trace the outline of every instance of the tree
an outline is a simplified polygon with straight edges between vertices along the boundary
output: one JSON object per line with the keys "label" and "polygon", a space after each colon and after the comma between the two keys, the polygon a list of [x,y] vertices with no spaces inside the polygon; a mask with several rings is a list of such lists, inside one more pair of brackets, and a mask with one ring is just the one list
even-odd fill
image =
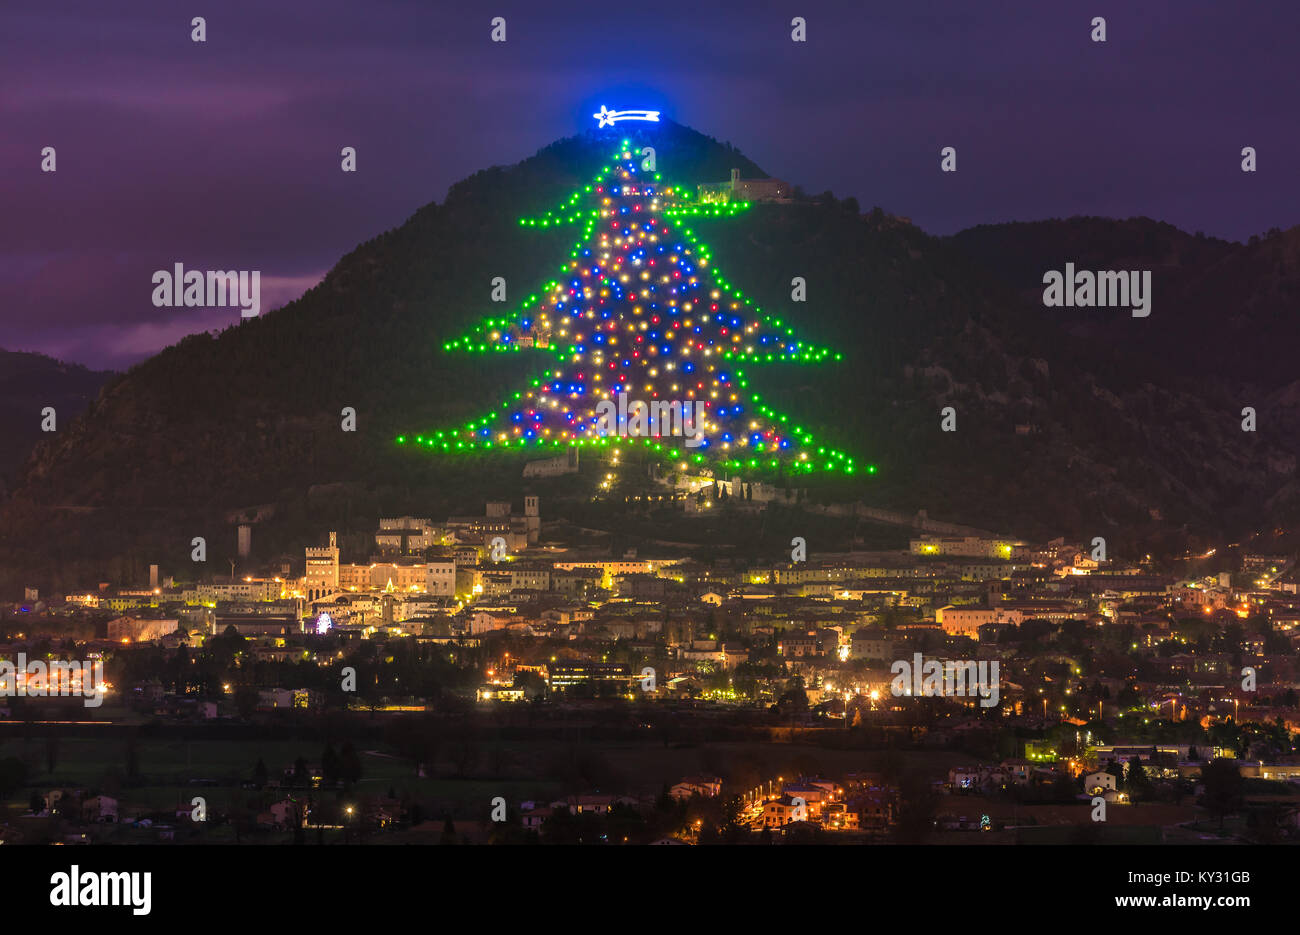
{"label": "tree", "polygon": [[253,773],[253,780],[259,789],[264,787],[268,780],[268,770],[262,758],[259,757]]}
{"label": "tree", "polygon": [[[697,239],[684,220],[692,215],[731,216],[749,205],[710,206],[694,204],[685,188],[660,185],[660,174],[642,166],[641,153],[625,139],[595,179],[552,212],[519,222],[525,227],[585,226],[558,278],[547,283],[510,317],[485,319],[469,333],[444,345],[445,350],[489,352],[543,351],[555,355],[557,367],[523,387],[494,410],[462,427],[429,435],[399,436],[397,442],[445,452],[528,446],[560,448],[630,443],[647,445],[651,455],[678,462],[711,460],[733,470],[855,471],[853,458],[816,443],[811,433],[769,408],[750,389],[742,364],[781,361],[812,363],[843,357],[795,338],[793,329],[759,309],[713,268],[708,248]],[[680,403],[676,428],[655,423],[651,403]],[[705,408],[703,418],[687,419],[685,409],[697,414],[696,400]]]}
{"label": "tree", "polygon": [[359,782],[362,776],[362,765],[358,755],[351,742],[345,742],[339,756],[339,773],[344,783],[350,785]]}
{"label": "tree", "polygon": [[731,796],[722,804],[722,820],[718,829],[725,844],[737,844],[748,840],[750,836],[749,826],[741,820],[743,802],[739,797]]}
{"label": "tree", "polygon": [[1279,804],[1266,804],[1252,808],[1247,814],[1247,827],[1253,830],[1256,841],[1262,844],[1278,843],[1283,837],[1286,819],[1294,812],[1293,808]]}
{"label": "tree", "polygon": [[1226,758],[1215,758],[1202,768],[1201,777],[1203,788],[1201,799],[1201,805],[1219,818],[1220,831],[1222,830],[1225,816],[1241,806],[1244,781],[1235,760]]}
{"label": "tree", "polygon": [[545,695],[547,688],[545,680],[535,672],[523,670],[518,670],[514,676],[513,687],[524,689],[526,698],[530,701]]}
{"label": "tree", "polygon": [[295,759],[293,770],[292,779],[294,786],[306,788],[311,786],[311,776],[306,762],[304,758],[300,756]]}
{"label": "tree", "polygon": [[1083,824],[1076,825],[1070,830],[1069,841],[1070,845],[1090,845],[1100,843],[1102,835],[1102,829],[1100,823],[1089,821]]}
{"label": "tree", "polygon": [[15,794],[27,780],[28,766],[18,757],[7,757],[0,760],[0,799],[6,799]]}
{"label": "tree", "polygon": [[894,831],[895,838],[900,844],[921,844],[933,829],[939,800],[929,780],[919,773],[908,773],[903,776],[899,789],[899,804]]}
{"label": "tree", "polygon": [[[472,724],[461,724],[457,729],[454,735],[451,750],[456,766],[458,775],[463,777],[468,775],[470,770],[477,762],[479,758],[479,747],[477,741],[477,735]],[[575,688],[583,688],[588,683],[582,683]]]}
{"label": "tree", "polygon": [[321,757],[321,769],[324,782],[330,785],[334,785],[341,779],[342,771],[340,758],[334,749],[332,743],[328,743]]}
{"label": "tree", "polygon": [[1150,783],[1149,778],[1140,756],[1134,756],[1129,760],[1127,775],[1127,787],[1130,793],[1130,798],[1135,800],[1141,796],[1146,796],[1150,791]]}
{"label": "tree", "polygon": [[778,699],[778,703],[781,708],[793,712],[802,712],[807,710],[809,702],[803,679],[797,676],[788,682],[785,690]]}
{"label": "tree", "polygon": [[129,780],[133,782],[139,778],[139,746],[138,739],[133,731],[127,740],[125,753],[126,771],[126,775]]}
{"label": "tree", "polygon": [[57,765],[59,756],[59,740],[57,736],[50,734],[45,737],[45,758],[48,773],[53,774]]}
{"label": "tree", "polygon": [[251,686],[240,686],[235,693],[235,704],[237,713],[240,718],[246,720],[251,719],[255,713],[260,700],[258,688]]}
{"label": "tree", "polygon": [[1105,771],[1116,778],[1116,787],[1120,789],[1124,788],[1125,778],[1125,772],[1122,765],[1112,758],[1108,762]]}
{"label": "tree", "polygon": [[1064,774],[1060,774],[1054,780],[1052,786],[1052,797],[1059,802],[1071,803],[1076,800],[1079,792],[1079,787],[1076,781]]}
{"label": "tree", "polygon": [[234,657],[244,651],[248,643],[248,639],[241,635],[236,627],[232,624],[221,634],[213,637],[204,644],[204,650],[218,660],[224,665],[228,665]]}

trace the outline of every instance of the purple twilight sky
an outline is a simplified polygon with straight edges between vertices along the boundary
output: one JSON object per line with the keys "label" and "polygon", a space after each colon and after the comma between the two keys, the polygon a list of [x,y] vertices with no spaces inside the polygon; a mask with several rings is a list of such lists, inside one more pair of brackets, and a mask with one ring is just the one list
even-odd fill
{"label": "purple twilight sky", "polygon": [[[150,275],[179,261],[191,269],[259,269],[264,310],[297,297],[354,245],[399,224],[457,180],[487,165],[512,163],[589,126],[597,106],[660,108],[673,119],[739,147],[766,170],[816,193],[826,189],[910,217],[930,233],[947,234],[978,223],[1086,214],[1152,217],[1230,240],[1300,222],[1300,133],[1296,121],[1300,3],[1267,0],[1236,3],[1187,0],[813,2],[683,3],[518,2],[443,4],[427,0],[197,3],[7,0],[0,14],[0,348],[40,351],[97,367],[126,367],[190,332],[237,323],[238,309],[154,308]],[[1259,172],[1240,172],[1240,150],[1249,144],[1258,150]],[[939,172],[939,149],[957,147],[958,172]],[[356,146],[359,172],[341,173],[339,150]],[[507,18],[507,43],[489,42],[491,17]],[[1107,19],[1107,43],[1089,41],[1092,17]],[[789,40],[793,16],[807,19],[808,42]],[[207,42],[190,41],[192,16],[206,17]],[[45,146],[57,148],[57,172],[39,170]]]}

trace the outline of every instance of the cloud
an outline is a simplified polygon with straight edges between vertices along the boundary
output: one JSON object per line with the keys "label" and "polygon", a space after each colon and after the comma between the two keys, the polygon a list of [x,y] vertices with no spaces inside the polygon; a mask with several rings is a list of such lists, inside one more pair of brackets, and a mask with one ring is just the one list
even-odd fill
{"label": "cloud", "polygon": [[[908,216],[931,233],[946,234],[975,223],[1083,214],[1146,215],[1233,239],[1297,222],[1300,176],[1283,168],[1300,162],[1300,143],[1293,119],[1294,64],[1283,43],[1300,21],[1295,4],[1251,4],[1228,15],[1206,0],[1149,0],[1112,16],[1107,45],[1087,41],[1091,12],[1076,5],[1013,0],[988,10],[960,0],[886,6],[843,0],[815,0],[794,12],[776,0],[715,4],[665,0],[654,9],[656,22],[690,24],[679,31],[609,22],[585,0],[539,4],[505,0],[490,13],[508,17],[509,42],[489,43],[489,12],[407,0],[293,2],[233,0],[208,13],[178,10],[172,0],[143,0],[120,9],[95,0],[7,0],[0,49],[0,308],[6,324],[0,342],[68,348],[70,358],[93,364],[124,361],[182,335],[193,316],[161,320],[148,301],[148,274],[180,260],[189,268],[278,270],[286,280],[328,267],[360,243],[394,227],[460,179],[486,166],[513,162],[588,126],[594,106],[640,107],[643,92],[675,120],[736,145],[764,169],[814,192],[828,190]],[[1245,144],[1259,148],[1261,172],[1244,179],[1235,156]],[[961,171],[940,179],[937,151],[956,145]],[[790,43],[788,21],[796,12],[809,20],[809,43]],[[359,172],[345,175],[338,167],[342,146],[357,147]],[[208,42],[190,42],[190,16],[207,15]],[[41,147],[57,147],[59,172],[39,172]]]}
{"label": "cloud", "polygon": [[[155,317],[149,320],[120,323],[95,322],[67,327],[54,331],[32,329],[12,335],[14,345],[6,349],[37,351],[59,359],[83,362],[100,369],[124,369],[193,334],[205,331],[218,331],[243,323],[239,308],[153,308]],[[261,295],[264,315],[294,300],[321,281],[325,274],[324,270],[313,274],[292,276],[262,276]]]}

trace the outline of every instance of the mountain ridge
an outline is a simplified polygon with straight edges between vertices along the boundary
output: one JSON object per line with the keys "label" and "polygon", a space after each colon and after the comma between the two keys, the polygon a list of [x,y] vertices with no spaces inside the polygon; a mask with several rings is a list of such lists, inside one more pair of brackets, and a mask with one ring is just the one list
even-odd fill
{"label": "mountain ridge", "polygon": [[[1108,533],[1133,546],[1252,527],[1269,509],[1296,512],[1294,445],[1273,427],[1300,422],[1288,381],[1235,362],[1203,373],[1215,354],[1179,332],[1210,327],[1217,298],[1249,283],[1251,308],[1282,329],[1284,305],[1300,288],[1289,232],[1246,245],[1195,237],[1156,221],[1088,219],[984,225],[939,238],[877,208],[861,213],[855,200],[801,194],[792,204],[757,205],[736,219],[695,222],[729,281],[799,326],[807,340],[845,350],[842,364],[753,368],[751,378],[773,404],[823,430],[828,442],[882,466],[878,477],[815,485],[815,498],[855,499],[1024,535]],[[512,306],[547,280],[573,240],[570,232],[522,230],[517,219],[556,206],[623,137],[654,145],[665,180],[685,185],[721,180],[735,166],[748,178],[767,175],[742,154],[688,128],[670,124],[611,136],[592,132],[558,141],[513,166],[484,169],[451,186],[445,199],[416,209],[400,226],[356,246],[299,300],[215,335],[194,334],[108,382],[84,415],[38,445],[11,496],[0,507],[0,559],[19,577],[45,574],[41,564],[58,563],[62,581],[97,573],[131,578],[147,559],[186,562],[192,535],[227,542],[230,510],[252,503],[278,502],[281,516],[258,539],[291,555],[304,529],[373,512],[464,512],[463,503],[522,489],[518,456],[444,460],[397,450],[395,436],[440,427],[475,414],[545,366],[542,355],[445,355],[441,344],[495,309],[487,299],[493,276],[507,278]],[[1041,306],[1042,264],[1077,250],[1079,264],[1150,263],[1159,270],[1152,328],[1138,336],[1124,309],[1069,316]],[[1237,413],[1257,391],[1263,431],[1243,438]],[[354,492],[325,509],[303,492],[332,483]],[[940,432],[940,408],[957,408],[958,432]],[[789,301],[793,276],[808,281],[808,303]],[[345,405],[359,413],[356,434],[339,430]],[[1175,356],[1153,349],[1172,340]]]}
{"label": "mountain ridge", "polygon": [[42,410],[49,406],[55,410],[56,424],[70,422],[87,407],[103,385],[115,375],[112,371],[96,371],[79,364],[65,361],[37,352],[0,349],[0,431],[7,443],[0,452],[0,495],[42,435]]}

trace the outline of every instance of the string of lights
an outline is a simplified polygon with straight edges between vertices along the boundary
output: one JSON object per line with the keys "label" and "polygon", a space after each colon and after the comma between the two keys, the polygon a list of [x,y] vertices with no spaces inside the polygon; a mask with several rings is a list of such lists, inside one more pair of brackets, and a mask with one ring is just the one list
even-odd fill
{"label": "string of lights", "polygon": [[[842,359],[842,355],[795,338],[794,329],[765,313],[720,273],[707,246],[681,221],[695,217],[734,217],[751,207],[745,202],[717,205],[692,204],[680,188],[661,184],[660,173],[641,170],[626,139],[609,164],[557,208],[518,223],[530,229],[579,224],[582,230],[558,276],[524,299],[513,317],[485,319],[467,334],[444,343],[445,351],[476,352],[546,351],[556,356],[558,367],[460,429],[398,437],[397,442],[448,452],[493,448],[642,446],[667,458],[719,465],[731,470],[784,468],[787,472],[837,471],[856,473],[853,457],[816,442],[811,432],[763,404],[738,364],[783,361],[813,363]],[[611,431],[598,415],[598,405],[621,394],[652,404],[703,402],[703,422],[694,452],[667,431],[647,437]]]}

